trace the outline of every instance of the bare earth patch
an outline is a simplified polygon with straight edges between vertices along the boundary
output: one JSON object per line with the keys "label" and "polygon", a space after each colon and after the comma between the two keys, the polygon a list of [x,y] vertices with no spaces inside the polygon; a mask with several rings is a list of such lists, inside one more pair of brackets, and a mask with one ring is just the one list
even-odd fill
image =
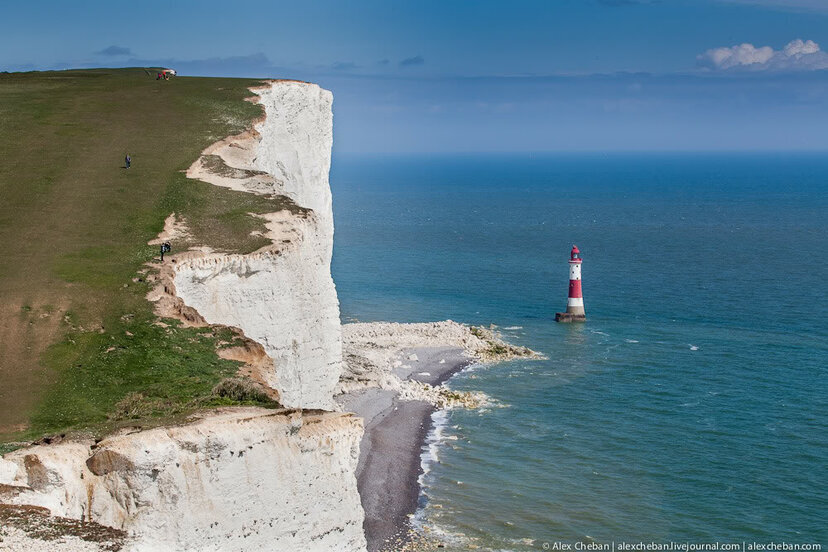
{"label": "bare earth patch", "polygon": [[53,552],[116,552],[121,550],[128,538],[125,532],[91,522],[52,516],[45,507],[0,505],[0,551]]}

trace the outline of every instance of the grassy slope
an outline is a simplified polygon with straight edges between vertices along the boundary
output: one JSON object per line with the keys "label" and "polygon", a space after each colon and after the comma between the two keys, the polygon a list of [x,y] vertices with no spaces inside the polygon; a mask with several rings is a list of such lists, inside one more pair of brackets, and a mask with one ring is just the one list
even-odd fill
{"label": "grassy slope", "polygon": [[[216,341],[230,338],[209,331],[156,325],[150,304],[145,299],[147,284],[133,281],[141,267],[155,255],[155,248],[145,244],[161,230],[165,217],[175,210],[189,220],[196,241],[221,250],[252,251],[265,244],[263,238],[249,236],[262,223],[247,213],[277,211],[284,201],[239,193],[186,179],[183,172],[207,145],[224,136],[246,129],[261,112],[259,107],[243,101],[256,81],[233,79],[181,78],[160,82],[139,69],[0,74],[0,240],[6,253],[0,268],[0,440],[27,438],[69,428],[101,431],[116,420],[119,400],[141,393],[154,416],[167,416],[204,404],[214,383],[237,370],[235,363],[217,358]],[[133,167],[125,171],[122,160],[129,151]]]}

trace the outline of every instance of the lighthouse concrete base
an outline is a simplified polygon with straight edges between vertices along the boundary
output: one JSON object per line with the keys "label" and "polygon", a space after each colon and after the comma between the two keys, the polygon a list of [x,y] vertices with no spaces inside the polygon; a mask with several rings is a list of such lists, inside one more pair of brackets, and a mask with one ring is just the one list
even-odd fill
{"label": "lighthouse concrete base", "polygon": [[562,323],[585,322],[586,318],[585,314],[564,313],[558,312],[555,316],[555,321]]}

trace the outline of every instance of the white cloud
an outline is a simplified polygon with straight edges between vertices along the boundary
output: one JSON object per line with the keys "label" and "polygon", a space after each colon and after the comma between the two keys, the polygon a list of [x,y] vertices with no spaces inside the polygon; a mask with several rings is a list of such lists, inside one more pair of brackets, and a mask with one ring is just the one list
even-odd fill
{"label": "white cloud", "polygon": [[800,39],[797,39],[787,44],[784,48],[783,51],[786,56],[790,57],[798,55],[806,55],[820,52],[820,48],[818,44],[810,40],[804,42]]}
{"label": "white cloud", "polygon": [[700,66],[713,70],[774,71],[800,71],[828,69],[828,52],[822,51],[817,43],[811,40],[796,39],[790,42],[782,50],[775,50],[769,46],[759,47],[746,43],[730,47],[722,47],[708,50],[696,58]]}

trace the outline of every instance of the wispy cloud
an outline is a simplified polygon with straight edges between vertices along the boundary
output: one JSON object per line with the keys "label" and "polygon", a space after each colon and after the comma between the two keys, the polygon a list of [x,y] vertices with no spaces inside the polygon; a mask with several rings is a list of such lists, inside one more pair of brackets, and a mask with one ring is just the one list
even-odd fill
{"label": "wispy cloud", "polygon": [[619,7],[624,6],[635,5],[639,3],[635,0],[596,0],[598,4],[613,7]]}
{"label": "wispy cloud", "polygon": [[331,67],[333,70],[340,71],[351,71],[359,67],[356,63],[349,61],[337,61],[332,64]]}
{"label": "wispy cloud", "polygon": [[660,0],[596,0],[597,3],[605,6],[614,7],[634,6],[635,5],[647,4],[660,3]]}
{"label": "wispy cloud", "polygon": [[400,67],[408,67],[422,65],[425,63],[425,59],[422,56],[418,55],[416,56],[407,58],[400,61],[399,64]]}
{"label": "wispy cloud", "polygon": [[115,45],[111,45],[95,53],[99,55],[108,56],[127,56],[132,55],[131,48],[123,47]]}
{"label": "wispy cloud", "polygon": [[818,44],[811,40],[796,39],[790,42],[780,50],[775,50],[769,46],[757,47],[749,43],[727,47],[721,47],[708,50],[697,57],[698,65],[709,70],[724,71],[808,71],[828,69],[828,52],[823,51]]}

